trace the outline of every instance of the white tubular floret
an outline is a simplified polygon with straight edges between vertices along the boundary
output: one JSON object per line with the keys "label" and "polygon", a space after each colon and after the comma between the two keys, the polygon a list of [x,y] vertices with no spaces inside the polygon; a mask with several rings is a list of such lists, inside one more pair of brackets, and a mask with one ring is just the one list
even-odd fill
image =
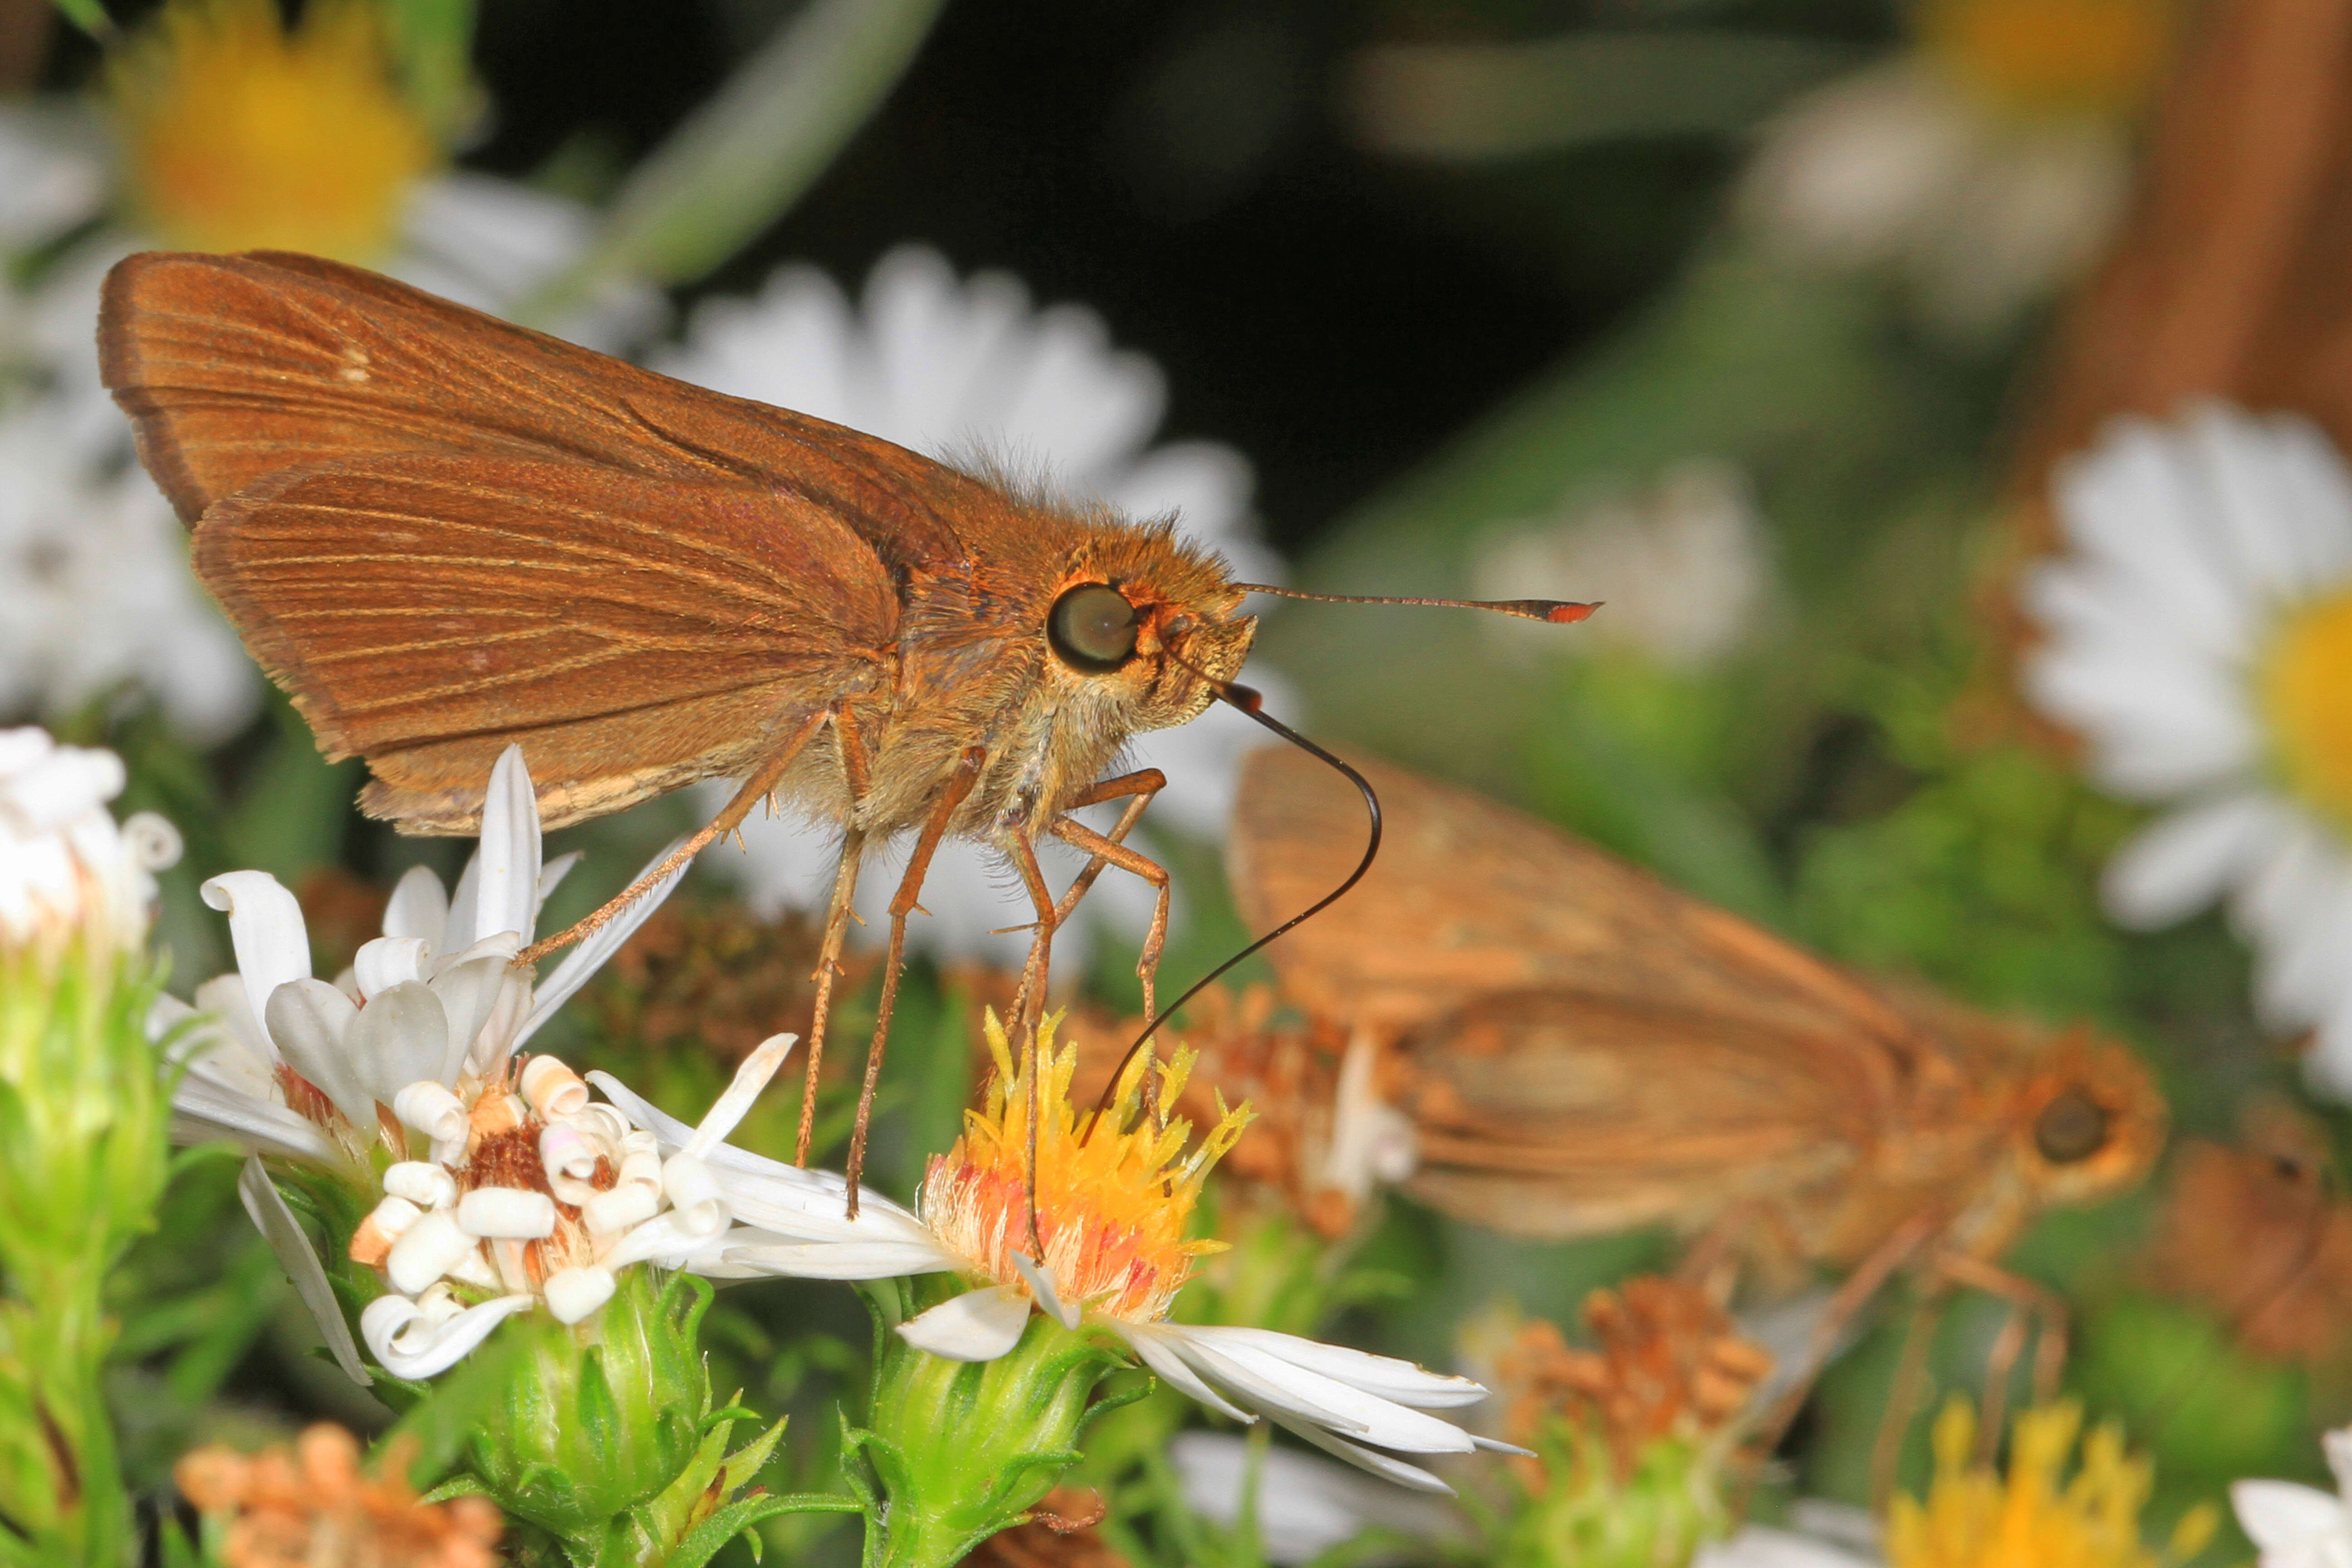
{"label": "white tubular floret", "polygon": [[462,1156],[467,1139],[469,1120],[467,1107],[453,1091],[432,1080],[419,1080],[404,1088],[395,1095],[393,1108],[396,1118],[404,1124],[426,1136],[432,1142],[435,1161],[446,1164]]}
{"label": "white tubular floret", "polygon": [[390,1165],[383,1174],[383,1187],[387,1194],[404,1199],[421,1208],[436,1209],[445,1208],[457,1200],[456,1180],[446,1167],[430,1162],[406,1161]]}
{"label": "white tubular floret", "polygon": [[545,1194],[525,1189],[489,1186],[478,1188],[464,1194],[457,1208],[457,1224],[461,1230],[474,1237],[526,1240],[542,1238],[553,1235],[557,1215],[552,1198]]}
{"label": "white tubular floret", "polygon": [[603,1306],[614,1293],[617,1285],[614,1274],[605,1268],[593,1266],[568,1268],[547,1277],[542,1292],[551,1315],[566,1325],[577,1323]]}
{"label": "white tubular floret", "polygon": [[701,1159],[683,1152],[668,1160],[662,1167],[662,1187],[676,1215],[676,1222],[681,1234],[696,1237],[714,1236],[726,1227],[730,1215],[721,1188]]}
{"label": "white tubular floret", "polygon": [[555,1057],[541,1055],[527,1060],[519,1078],[522,1098],[543,1120],[551,1121],[574,1115],[588,1104],[588,1087],[574,1071]]}
{"label": "white tubular floret", "polygon": [[446,1274],[463,1258],[475,1251],[474,1238],[464,1233],[454,1217],[444,1211],[423,1214],[394,1245],[384,1268],[394,1290],[414,1296]]}

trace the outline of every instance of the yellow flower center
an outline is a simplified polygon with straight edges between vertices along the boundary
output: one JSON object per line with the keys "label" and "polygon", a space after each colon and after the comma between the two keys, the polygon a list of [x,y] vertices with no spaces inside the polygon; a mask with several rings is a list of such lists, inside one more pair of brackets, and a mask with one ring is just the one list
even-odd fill
{"label": "yellow flower center", "polygon": [[293,32],[283,28],[274,0],[171,0],[151,26],[123,48],[110,70],[109,89],[138,219],[167,246],[213,251],[275,247],[363,261],[380,257],[393,243],[407,188],[436,163],[437,153],[419,115],[402,99],[392,79],[382,16],[356,0],[314,0]]}
{"label": "yellow flower center", "polygon": [[2258,671],[2258,699],[2271,732],[2273,758],[2287,787],[2313,808],[2352,827],[2352,589],[2302,606],[2284,619]]}
{"label": "yellow flower center", "polygon": [[1976,1421],[1968,1403],[1955,1397],[1937,1417],[1932,1435],[1936,1470],[1924,1503],[1906,1495],[1895,1498],[1888,1521],[1885,1553],[1890,1568],[2160,1568],[2165,1562],[2193,1554],[2211,1534],[2217,1517],[2201,1507],[2183,1519],[2166,1554],[2154,1553],[2140,1539],[2140,1517],[2153,1486],[2147,1461],[2126,1458],[2119,1428],[2103,1424],[2084,1442],[2080,1467],[2070,1479],[2063,1476],[2081,1427],[2081,1407],[2066,1402],[2021,1413],[2012,1428],[2011,1455],[2006,1478],[1975,1458]]}
{"label": "yellow flower center", "polygon": [[1929,52],[1969,88],[1996,108],[2027,115],[2077,114],[2122,119],[2135,113],[2153,93],[2168,57],[2176,18],[2173,0],[1929,0],[1920,14],[1920,35]]}
{"label": "yellow flower center", "polygon": [[[1164,1317],[1198,1256],[1222,1249],[1221,1242],[1185,1239],[1184,1232],[1209,1170],[1233,1145],[1252,1116],[1248,1105],[1228,1110],[1218,1098],[1218,1125],[1188,1154],[1189,1121],[1158,1122],[1141,1105],[1147,1071],[1157,1070],[1160,1106],[1174,1105],[1195,1058],[1187,1051],[1162,1064],[1139,1058],[1122,1075],[1111,1109],[1083,1140],[1087,1112],[1070,1101],[1076,1047],[1053,1048],[1054,1017],[1045,1021],[1014,1062],[1004,1030],[992,1011],[984,1024],[995,1068],[983,1110],[967,1112],[963,1134],[950,1152],[930,1161],[918,1206],[926,1224],[976,1274],[1005,1287],[1024,1284],[1011,1255],[1041,1251],[1062,1299],[1113,1317],[1149,1322]],[[1035,1143],[1035,1238],[1030,1229],[1031,1116],[1033,1099],[1038,1110]]]}

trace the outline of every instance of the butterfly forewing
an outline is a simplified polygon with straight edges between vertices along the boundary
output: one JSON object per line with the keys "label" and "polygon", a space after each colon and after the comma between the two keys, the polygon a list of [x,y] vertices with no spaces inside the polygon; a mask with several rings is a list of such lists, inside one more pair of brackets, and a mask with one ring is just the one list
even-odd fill
{"label": "butterfly forewing", "polygon": [[[1350,1023],[1402,1028],[1446,1016],[1475,997],[1517,989],[1565,988],[1739,1022],[1754,1030],[1817,1037],[1861,1037],[1897,1044],[1910,1040],[1912,1029],[1867,986],[1727,913],[1683,894],[1633,866],[1492,800],[1354,756],[1382,799],[1386,827],[1378,860],[1355,891],[1276,943],[1268,953],[1294,996],[1318,1012]],[[1362,850],[1362,813],[1352,790],[1307,755],[1269,748],[1249,757],[1227,857],[1244,917],[1263,929],[1313,900],[1342,878]]]}
{"label": "butterfly forewing", "polygon": [[941,570],[963,551],[942,510],[973,495],[974,481],[887,442],[813,418],[691,386],[464,308],[359,268],[282,252],[229,257],[170,253],[134,255],[110,272],[101,303],[99,341],[103,378],[133,421],[142,460],[190,522],[213,502],[279,468],[379,455],[431,454],[578,461],[656,479],[735,481],[794,490],[833,511],[894,564]]}
{"label": "butterfly forewing", "polygon": [[283,470],[211,507],[195,532],[195,565],[265,667],[285,682],[331,753],[367,755],[377,775],[370,808],[425,827],[465,826],[488,763],[510,739],[522,743],[551,825],[706,775],[740,772],[818,704],[887,683],[879,650],[894,638],[898,603],[875,553],[835,518],[798,497],[737,485],[651,479],[580,463],[410,457]]}

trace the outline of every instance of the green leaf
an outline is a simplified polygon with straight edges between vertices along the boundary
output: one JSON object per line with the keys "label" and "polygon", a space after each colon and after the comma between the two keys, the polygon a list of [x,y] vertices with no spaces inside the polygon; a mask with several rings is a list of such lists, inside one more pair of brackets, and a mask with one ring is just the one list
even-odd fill
{"label": "green leaf", "polygon": [[[856,1499],[821,1494],[762,1495],[742,1500],[718,1510],[689,1531],[665,1560],[667,1568],[701,1568],[730,1541],[767,1519],[791,1513],[859,1513],[863,1509]],[[755,1558],[759,1551],[759,1537],[751,1533]]]}
{"label": "green leaf", "polygon": [[58,11],[90,37],[102,42],[110,40],[116,33],[115,26],[97,0],[55,0]]}
{"label": "green leaf", "polygon": [[541,322],[561,316],[611,279],[638,278],[672,284],[697,279],[728,258],[800,197],[881,102],[909,63],[944,0],[814,0],[748,59],[719,90],[638,164],[614,198],[604,232],[586,256],[525,306],[522,319]]}

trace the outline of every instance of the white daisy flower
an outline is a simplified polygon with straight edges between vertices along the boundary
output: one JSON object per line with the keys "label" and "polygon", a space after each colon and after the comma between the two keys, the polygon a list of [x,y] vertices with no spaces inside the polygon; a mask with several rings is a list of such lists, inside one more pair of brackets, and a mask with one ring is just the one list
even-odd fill
{"label": "white daisy flower", "polygon": [[257,710],[261,686],[251,662],[187,568],[185,531],[163,495],[135,466],[101,469],[69,459],[71,440],[56,398],[42,398],[0,415],[0,574],[10,586],[0,597],[0,711],[68,713],[131,680],[153,694],[178,731],[199,743],[214,742],[239,730]]}
{"label": "white daisy flower", "polygon": [[1485,617],[1482,628],[1498,646],[1524,656],[1590,653],[1594,643],[1625,647],[1670,668],[1702,668],[1731,653],[1753,628],[1771,593],[1772,571],[1752,489],[1741,468],[1719,459],[1692,458],[1670,466],[1649,486],[1593,498],[1570,498],[1551,516],[1501,524],[1481,542],[1472,563],[1474,595],[1490,598],[1541,596],[1603,601],[1608,608],[1575,637],[1559,637],[1552,627],[1499,616]]}
{"label": "white daisy flower", "polygon": [[[100,380],[95,339],[100,284],[120,258],[146,247],[232,250],[269,247],[356,258],[431,290],[498,313],[522,304],[584,252],[594,219],[575,203],[485,175],[436,172],[440,158],[416,112],[392,87],[373,13],[324,6],[288,31],[268,0],[171,0],[110,56],[107,110],[64,99],[0,107],[0,262],[41,261],[32,285],[0,282],[0,556],[32,590],[0,606],[0,706],[53,713],[127,676],[141,679],[189,738],[207,744],[249,720],[262,693],[258,675],[187,574],[184,531],[132,459],[129,428]],[[657,323],[661,300],[650,289],[614,286],[556,328],[601,347],[617,346]],[[58,256],[44,249],[86,227]]]}
{"label": "white daisy flower", "polygon": [[430,1143],[425,1157],[399,1160],[382,1174],[383,1198],[353,1234],[351,1259],[378,1271],[388,1289],[361,1313],[361,1334],[378,1363],[405,1379],[434,1377],[470,1352],[506,1317],[543,1307],[559,1323],[581,1323],[614,1298],[621,1271],[639,1263],[726,1275],[740,1274],[720,1258],[737,1246],[770,1238],[731,1226],[729,1179],[705,1161],[751,1107],[796,1040],[781,1034],[751,1052],[706,1118],[665,1156],[652,1132],[636,1129],[610,1105],[590,1102],[586,1084],[557,1058],[539,1055],[486,1079],[465,1074],[454,1088],[426,1078],[402,1089],[393,1107],[402,1128]]}
{"label": "white daisy flower", "polygon": [[2325,1433],[2322,1445],[2337,1483],[2335,1493],[2295,1483],[2267,1479],[2242,1479],[2231,1486],[2231,1500],[2241,1527],[2258,1548],[2260,1568],[2352,1568],[2352,1427]]}
{"label": "white daisy flower", "polygon": [[[684,343],[650,362],[665,373],[727,393],[818,416],[949,461],[985,458],[1022,473],[1036,469],[1070,493],[1096,497],[1139,519],[1175,514],[1181,534],[1221,552],[1243,581],[1279,582],[1280,563],[1255,537],[1248,463],[1229,447],[1202,441],[1150,445],[1167,401],[1163,377],[1146,357],[1116,350],[1094,312],[1066,304],[1038,310],[1013,277],[986,271],[961,281],[936,251],[909,245],[878,261],[856,306],[824,275],[803,266],[778,269],[756,300],[711,299],[696,309]],[[989,934],[1033,918],[1016,879],[977,845],[946,845],[932,865],[921,903],[933,918],[909,926],[909,943],[950,957],[1019,964],[1026,936]],[[1249,720],[1218,707],[1189,724],[1137,738],[1129,763],[1163,769],[1171,783],[1145,820],[1207,837],[1221,830],[1232,809],[1240,754],[1264,739]],[[797,821],[747,822],[743,879],[754,907],[822,909],[830,894],[836,845],[832,830]],[[1139,931],[1151,905],[1143,885],[1116,873],[1106,877],[1055,942],[1065,973],[1083,965],[1087,923],[1109,914]],[[896,857],[869,856],[860,888],[866,899],[887,898],[904,869]],[[1286,707],[1283,686],[1255,668],[1243,675]],[[721,784],[703,786],[714,811],[733,790]],[[1079,862],[1052,840],[1040,852]]]}
{"label": "white daisy flower", "polygon": [[2117,854],[2104,880],[2106,907],[2122,923],[2161,927],[2225,897],[2234,926],[2255,951],[2255,1003],[2273,1026],[2318,1031],[2305,1065],[2315,1086],[2340,1099],[2352,1094],[2352,471],[2307,422],[2208,406],[2176,426],[2119,420],[2096,447],[2059,471],[2053,498],[2070,552],[2036,569],[2024,584],[2023,604],[2047,637],[2025,663],[2024,689],[2038,708],[2084,737],[2091,776],[2111,793],[2169,808]]}
{"label": "white daisy flower", "polygon": [[542,864],[536,798],[518,747],[508,747],[492,772],[479,846],[451,896],[427,867],[411,869],[386,906],[384,935],[362,946],[352,970],[332,984],[313,978],[304,919],[294,895],[266,872],[229,872],[202,885],[206,903],[227,913],[237,970],[198,985],[194,1005],[161,997],[149,1024],[184,1069],[173,1099],[173,1134],[181,1142],[231,1141],[249,1154],[241,1190],[257,1224],[277,1248],[348,1372],[364,1381],[316,1256],[259,1163],[263,1155],[310,1163],[371,1184],[372,1154],[380,1145],[396,1163],[408,1159],[407,1131],[429,1112],[449,1154],[463,1154],[468,1124],[444,1125],[448,1102],[478,1103],[488,1085],[505,1084],[516,1052],[656,909],[678,879],[674,873],[575,946],[542,984],[511,961],[534,937],[541,907],[578,856]]}
{"label": "white daisy flower", "polygon": [[1901,275],[1929,321],[1959,335],[2001,327],[2088,269],[2120,215],[2130,184],[2133,122],[2162,72],[2176,8],[2169,0],[1943,0],[1922,6],[1919,47],[1812,91],[1767,126],[1740,195],[1745,215],[1766,239],[1792,254],[1836,267],[1885,266]]}
{"label": "white daisy flower", "polygon": [[152,873],[176,861],[181,846],[178,834],[164,819],[152,813],[138,813],[118,826],[104,805],[121,792],[126,779],[122,763],[110,752],[62,746],[39,728],[0,730],[0,949],[52,951],[77,938],[119,952],[134,950],[144,942],[156,889]]}
{"label": "white daisy flower", "polygon": [[[1038,1053],[1025,1049],[1017,1067],[992,1016],[989,1038],[998,1067],[982,1111],[968,1113],[963,1138],[931,1163],[914,1212],[863,1192],[857,1218],[846,1218],[840,1184],[733,1151],[713,1151],[709,1164],[730,1169],[733,1213],[744,1226],[774,1237],[728,1247],[723,1261],[761,1272],[848,1279],[953,1271],[973,1286],[898,1327],[915,1348],[956,1362],[992,1361],[1015,1348],[1034,1307],[1070,1331],[1091,1326],[1118,1338],[1159,1377],[1219,1413],[1246,1424],[1263,1415],[1334,1456],[1417,1490],[1451,1492],[1436,1475],[1395,1457],[1505,1447],[1428,1413],[1485,1399],[1482,1385],[1390,1358],[1256,1328],[1178,1324],[1168,1314],[1197,1257],[1218,1244],[1183,1239],[1185,1226],[1209,1169],[1241,1133],[1248,1110],[1232,1112],[1188,1155],[1184,1122],[1160,1129],[1140,1110],[1144,1071],[1157,1064],[1161,1104],[1174,1104],[1191,1059],[1130,1067],[1112,1109],[1089,1140],[1079,1137],[1083,1111],[1069,1102],[1076,1048],[1052,1051],[1050,1024],[1036,1037],[1044,1053],[1034,1215],[1043,1258],[1024,1251],[1030,1231],[1028,1102]],[[635,1122],[656,1132],[665,1149],[684,1146],[688,1132],[602,1075],[591,1076]]]}

